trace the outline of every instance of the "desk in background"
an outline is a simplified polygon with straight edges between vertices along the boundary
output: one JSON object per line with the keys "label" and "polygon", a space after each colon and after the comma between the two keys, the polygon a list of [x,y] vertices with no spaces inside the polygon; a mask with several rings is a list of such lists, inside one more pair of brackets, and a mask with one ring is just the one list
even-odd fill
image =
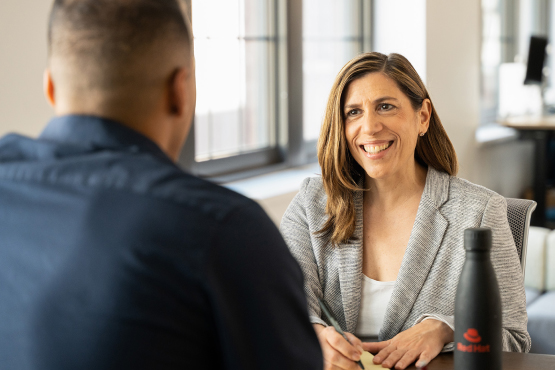
{"label": "desk in background", "polygon": [[[524,353],[503,352],[502,359],[503,365],[502,370],[551,370],[555,369],[555,355],[530,354]],[[454,370],[454,358],[453,353],[441,353],[425,368],[428,370]],[[414,366],[412,366],[407,369],[414,370],[418,369]]]}
{"label": "desk in background", "polygon": [[499,122],[501,125],[513,128],[519,131],[521,138],[534,140],[534,177],[533,181],[534,195],[534,199],[537,203],[537,207],[535,211],[532,215],[531,225],[536,226],[546,227],[546,214],[547,170],[549,165],[547,149],[549,140],[555,133],[555,115],[548,116],[528,117],[513,117],[505,119]]}

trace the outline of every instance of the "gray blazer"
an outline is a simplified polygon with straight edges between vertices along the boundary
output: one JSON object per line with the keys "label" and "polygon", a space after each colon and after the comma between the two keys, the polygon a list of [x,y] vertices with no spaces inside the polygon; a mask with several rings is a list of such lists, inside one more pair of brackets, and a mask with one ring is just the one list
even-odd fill
{"label": "gray blazer", "polygon": [[[463,235],[466,228],[490,227],[493,235],[492,260],[499,284],[503,313],[503,350],[508,351],[529,351],[531,342],[527,329],[526,301],[520,264],[507,218],[505,198],[490,190],[436,170],[430,167],[412,231],[378,339],[387,340],[428,317],[438,318],[454,328],[454,302],[458,280],[464,261]],[[333,248],[328,238],[315,235],[323,226],[327,218],[325,211],[326,195],[321,177],[305,179],[299,192],[288,208],[282,219],[281,231],[291,251],[303,269],[311,322],[328,325],[322,320],[317,298],[322,298],[328,303],[343,329],[353,333],[356,327],[361,302],[363,214],[362,210],[363,192],[355,192],[356,226],[352,241]]]}

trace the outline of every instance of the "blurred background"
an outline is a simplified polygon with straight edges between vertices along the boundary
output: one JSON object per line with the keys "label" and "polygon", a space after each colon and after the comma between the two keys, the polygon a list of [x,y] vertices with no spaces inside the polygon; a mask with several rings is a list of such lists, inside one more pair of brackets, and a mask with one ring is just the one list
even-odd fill
{"label": "blurred background", "polygon": [[[336,74],[349,59],[364,51],[399,52],[411,61],[425,82],[442,121],[457,150],[461,165],[460,176],[510,197],[533,197],[534,141],[520,140],[518,132],[490,128],[482,132],[481,128],[495,123],[507,113],[500,100],[500,71],[507,62],[514,68],[515,62],[525,69],[531,35],[550,36],[555,30],[552,26],[555,10],[549,0],[467,0],[463,1],[417,0],[188,0],[195,37],[198,95],[194,128],[180,158],[180,164],[191,172],[229,186],[260,201],[277,221],[304,176],[319,172],[316,164],[316,143],[329,90]],[[16,132],[32,136],[38,135],[53,113],[42,96],[42,74],[46,64],[46,27],[50,1],[3,0],[0,5],[0,134]],[[519,112],[531,113],[540,87],[531,86]],[[548,99],[555,74],[548,74],[545,83]],[[545,63],[546,75],[554,61],[548,55]],[[509,107],[521,95],[509,94]]]}
{"label": "blurred background", "polygon": [[[546,337],[534,333],[535,352],[555,353],[552,333],[555,329],[555,235],[551,231],[555,226],[555,147],[553,143],[555,92],[555,59],[550,42],[555,39],[555,4],[549,0],[188,0],[194,30],[197,80],[197,105],[194,125],[179,161],[180,166],[197,175],[225,185],[258,201],[277,224],[304,177],[317,175],[316,144],[328,94],[335,76],[346,62],[361,52],[401,53],[410,60],[426,84],[441,120],[456,149],[461,165],[459,176],[489,188],[507,197],[536,199],[538,203],[530,236],[526,285],[538,294],[528,302],[551,290],[553,302],[540,307],[536,325],[544,330]],[[51,1],[21,0],[1,0],[0,5],[0,135],[13,132],[36,137],[53,114],[42,95],[42,76],[46,63],[46,25]],[[539,77],[531,80],[526,76],[530,68],[530,39],[539,36]]]}

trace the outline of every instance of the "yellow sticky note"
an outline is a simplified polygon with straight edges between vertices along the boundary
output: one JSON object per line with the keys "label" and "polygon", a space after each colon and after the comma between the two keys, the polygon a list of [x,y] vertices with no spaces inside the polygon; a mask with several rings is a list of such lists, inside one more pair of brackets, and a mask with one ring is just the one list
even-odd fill
{"label": "yellow sticky note", "polygon": [[371,353],[364,351],[361,357],[361,361],[365,368],[365,370],[379,369],[383,370],[384,369],[381,365],[377,365],[372,362],[374,355],[371,354]]}

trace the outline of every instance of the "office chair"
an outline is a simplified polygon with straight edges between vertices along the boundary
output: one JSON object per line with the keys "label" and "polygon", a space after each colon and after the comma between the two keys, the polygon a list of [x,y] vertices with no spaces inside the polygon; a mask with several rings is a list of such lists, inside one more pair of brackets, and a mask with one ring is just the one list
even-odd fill
{"label": "office chair", "polygon": [[506,198],[507,204],[507,215],[509,224],[521,263],[521,267],[523,275],[525,271],[526,257],[530,221],[532,212],[535,210],[537,203],[531,200],[511,198]]}

